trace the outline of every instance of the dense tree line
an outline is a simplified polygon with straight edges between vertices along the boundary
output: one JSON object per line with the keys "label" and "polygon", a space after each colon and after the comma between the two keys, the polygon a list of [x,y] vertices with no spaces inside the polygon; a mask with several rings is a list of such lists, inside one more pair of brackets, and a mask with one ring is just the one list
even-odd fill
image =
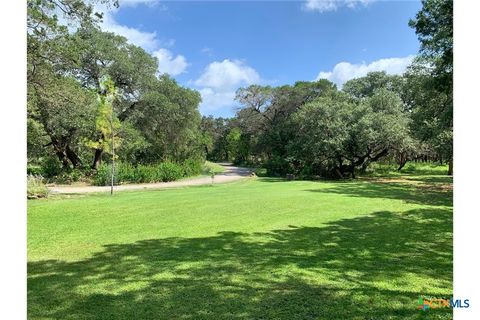
{"label": "dense tree line", "polygon": [[[125,37],[103,31],[97,26],[102,14],[93,12],[92,3],[76,0],[28,0],[28,75],[28,158],[31,163],[57,162],[66,170],[90,167],[96,170],[105,158],[112,138],[104,129],[102,110],[99,101],[105,93],[101,80],[108,76],[115,89],[113,104],[113,115],[116,125],[119,160],[131,163],[153,163],[166,160],[175,161],[204,157],[201,141],[199,104],[201,100],[199,92],[179,86],[169,75],[157,76],[158,65],[157,60],[139,47],[128,43]],[[69,25],[59,23],[58,13]]]}
{"label": "dense tree line", "polygon": [[[56,165],[68,171],[77,168],[91,168],[96,171],[102,162],[109,159],[110,146],[113,141],[119,148],[117,153],[120,161],[133,165],[153,164],[164,161],[182,162],[195,160],[200,163],[205,158],[216,161],[224,160],[264,166],[272,174],[284,175],[290,173],[306,176],[322,176],[334,178],[353,177],[373,162],[388,158],[396,160],[400,170],[409,160],[426,159],[448,162],[452,174],[453,152],[453,11],[452,0],[423,0],[423,7],[409,24],[415,29],[421,43],[419,55],[403,75],[389,75],[384,72],[372,72],[363,77],[347,81],[341,89],[326,79],[311,82],[303,81],[277,87],[254,85],[238,89],[235,100],[241,105],[233,118],[201,117],[198,108],[201,98],[197,91],[180,86],[167,75],[158,76],[156,59],[140,48],[128,43],[124,37],[101,30],[97,24],[102,15],[93,11],[92,3],[79,0],[28,0],[28,75],[28,160],[48,168]],[[109,94],[112,98],[113,113],[106,112],[105,99]],[[59,24],[58,13],[62,14],[68,25]],[[115,133],[108,130],[108,118]],[[116,2],[101,1],[116,6]],[[106,91],[105,80],[110,84]]]}

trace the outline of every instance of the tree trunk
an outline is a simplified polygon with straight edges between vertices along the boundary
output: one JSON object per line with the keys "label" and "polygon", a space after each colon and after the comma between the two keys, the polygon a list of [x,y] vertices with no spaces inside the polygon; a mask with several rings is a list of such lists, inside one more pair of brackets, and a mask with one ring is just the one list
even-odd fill
{"label": "tree trunk", "polygon": [[62,161],[62,165],[66,170],[69,166],[69,164],[68,159],[65,153],[65,152],[58,150],[55,152],[57,156],[60,161],[61,163]]}
{"label": "tree trunk", "polygon": [[92,169],[93,169],[97,170],[101,163],[102,153],[103,155],[103,149],[95,149],[94,162],[93,160]]}
{"label": "tree trunk", "polygon": [[72,164],[74,168],[79,167],[77,166],[81,165],[81,160],[75,152],[71,149],[69,145],[67,145],[66,148],[66,155]]}
{"label": "tree trunk", "polygon": [[448,163],[448,175],[453,175],[453,159],[450,159]]}

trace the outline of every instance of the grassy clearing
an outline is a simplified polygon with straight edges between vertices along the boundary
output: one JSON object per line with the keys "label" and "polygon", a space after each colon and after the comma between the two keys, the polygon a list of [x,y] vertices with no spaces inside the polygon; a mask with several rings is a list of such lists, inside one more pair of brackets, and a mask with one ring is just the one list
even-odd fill
{"label": "grassy clearing", "polygon": [[159,191],[123,192],[114,196],[94,195],[68,199],[34,200],[28,202],[28,312],[31,319],[387,319],[452,319],[451,309],[423,311],[416,309],[418,296],[449,297],[452,293],[452,194],[449,188],[422,188],[452,183],[449,177],[408,175],[407,179],[336,182],[285,181],[280,179],[262,178],[228,184]]}

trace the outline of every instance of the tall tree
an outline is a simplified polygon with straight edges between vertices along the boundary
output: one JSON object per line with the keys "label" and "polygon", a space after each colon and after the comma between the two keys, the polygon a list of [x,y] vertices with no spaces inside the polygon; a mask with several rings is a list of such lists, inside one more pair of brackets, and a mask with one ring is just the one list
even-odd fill
{"label": "tall tree", "polygon": [[384,89],[379,89],[370,97],[360,102],[353,100],[344,93],[319,98],[304,106],[293,116],[292,125],[296,134],[288,145],[289,155],[293,160],[292,165],[304,173],[325,175],[342,178],[348,175],[355,178],[355,170],[366,166],[371,162],[379,160],[394,149],[403,144],[409,135],[408,124],[409,120],[408,116],[403,110],[403,104],[398,95]]}
{"label": "tall tree", "polygon": [[453,174],[453,0],[423,0],[421,10],[417,13],[416,17],[409,22],[410,26],[415,29],[421,44],[421,59],[417,60],[416,65],[410,71],[410,91],[417,92],[417,96],[411,95],[414,107],[417,113],[417,119],[424,123],[419,124],[419,135],[425,140],[430,140],[449,161],[449,175]]}

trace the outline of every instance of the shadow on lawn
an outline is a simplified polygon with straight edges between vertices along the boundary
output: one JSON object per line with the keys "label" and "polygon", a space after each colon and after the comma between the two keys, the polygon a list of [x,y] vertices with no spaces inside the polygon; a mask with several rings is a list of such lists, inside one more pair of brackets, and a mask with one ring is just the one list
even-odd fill
{"label": "shadow on lawn", "polygon": [[451,319],[451,310],[432,310],[427,313],[416,309],[417,295],[450,296],[452,289],[452,218],[451,209],[416,209],[403,213],[381,212],[353,219],[331,222],[322,227],[296,227],[264,233],[247,234],[223,231],[216,236],[201,238],[171,238],[140,241],[130,244],[107,244],[102,252],[79,262],[41,261],[28,263],[28,314],[30,319],[266,319]]}
{"label": "shadow on lawn", "polygon": [[[383,198],[403,200],[408,203],[414,203],[423,205],[442,206],[453,206],[453,193],[451,189],[451,184],[445,179],[436,179],[432,177],[414,177],[402,180],[389,180],[357,181],[353,181],[330,183],[328,188],[310,189],[304,191],[324,193],[334,193],[356,197],[375,198]],[[450,187],[442,190],[443,186]]]}

